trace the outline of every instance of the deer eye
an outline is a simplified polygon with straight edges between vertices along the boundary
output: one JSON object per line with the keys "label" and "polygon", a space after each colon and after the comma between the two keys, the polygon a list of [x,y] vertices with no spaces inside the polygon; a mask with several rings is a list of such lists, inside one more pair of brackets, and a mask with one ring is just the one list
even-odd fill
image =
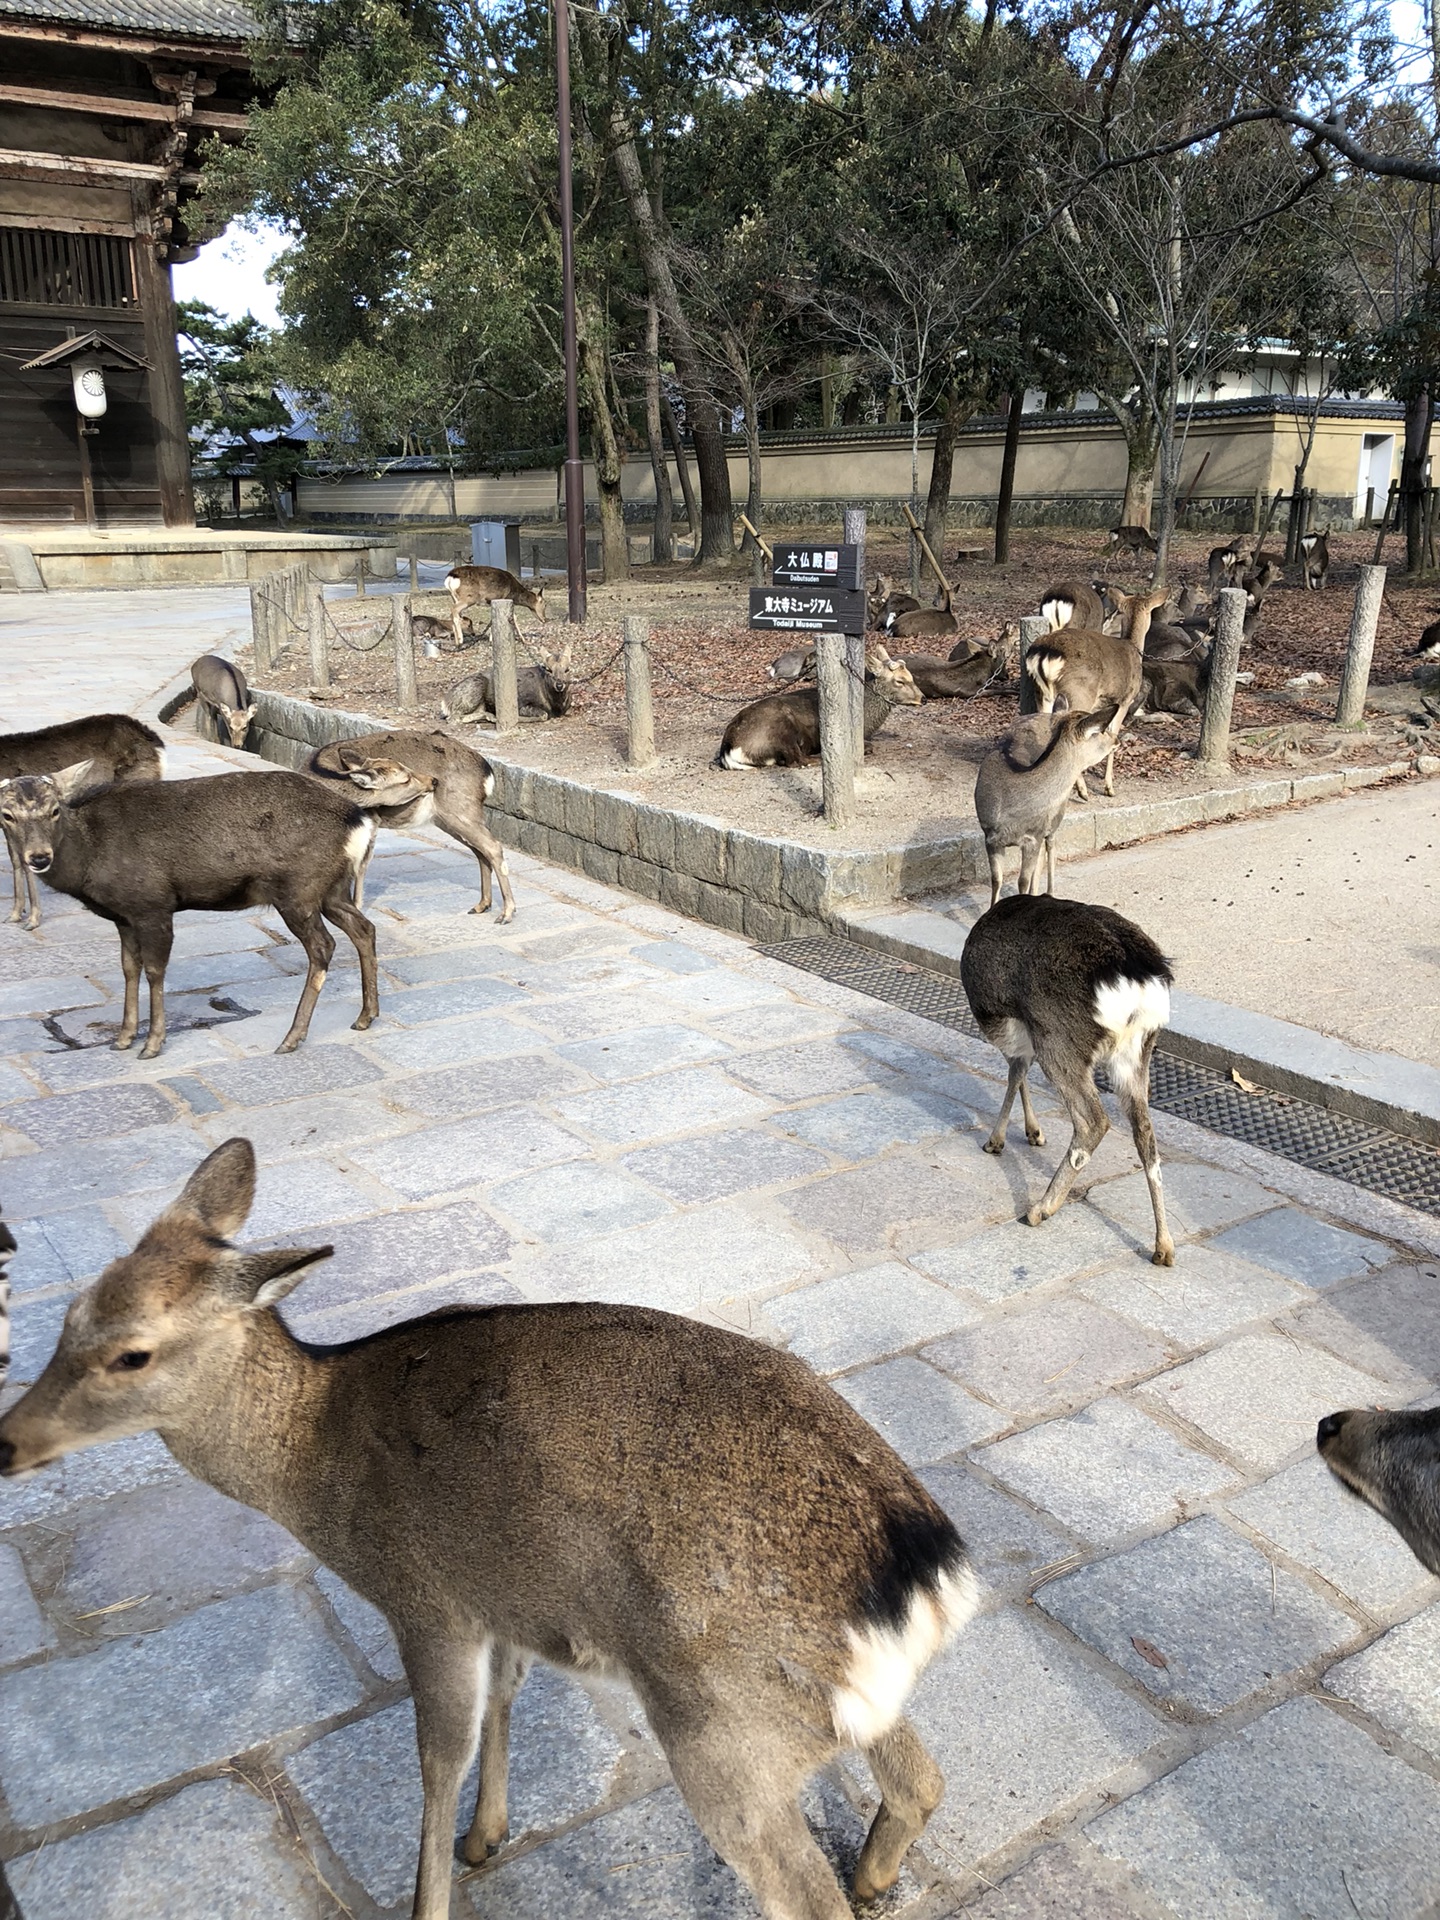
{"label": "deer eye", "polygon": [[152,1356],[148,1350],[129,1350],[122,1353],[109,1363],[109,1370],[118,1372],[123,1371],[139,1371],[148,1365]]}

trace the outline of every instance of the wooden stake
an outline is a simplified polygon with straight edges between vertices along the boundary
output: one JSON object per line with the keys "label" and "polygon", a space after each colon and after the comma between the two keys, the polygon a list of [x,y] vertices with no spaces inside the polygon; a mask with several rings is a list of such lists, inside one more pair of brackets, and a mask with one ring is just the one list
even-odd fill
{"label": "wooden stake", "polygon": [[738,516],[741,525],[752,538],[765,560],[773,563],[773,551],[747,517],[745,513],[740,512]]}
{"label": "wooden stake", "polygon": [[908,503],[902,503],[902,511],[910,528],[929,564],[945,596],[946,608],[950,607],[952,596],[952,589],[925,537],[922,527],[913,514]]}

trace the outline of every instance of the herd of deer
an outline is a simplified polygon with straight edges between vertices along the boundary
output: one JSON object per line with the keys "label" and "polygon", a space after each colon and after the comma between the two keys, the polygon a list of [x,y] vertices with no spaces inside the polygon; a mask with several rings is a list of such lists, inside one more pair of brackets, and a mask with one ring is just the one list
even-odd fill
{"label": "herd of deer", "polygon": [[[920,1673],[973,1614],[980,1591],[960,1534],[930,1493],[845,1399],[796,1358],[716,1325],[632,1306],[592,1303],[447,1309],[331,1348],[299,1342],[276,1308],[331,1247],[247,1250],[234,1244],[255,1199],[252,1144],[235,1137],[211,1153],[142,1239],[69,1306],[56,1352],[36,1384],[0,1418],[0,1476],[23,1477],[80,1449],[155,1428],[180,1464],[225,1494],[268,1513],[385,1615],[395,1633],[414,1699],[425,1804],[412,1920],[448,1920],[459,1792],[478,1745],[479,1789],[462,1856],[477,1865],[506,1840],[510,1708],[532,1659],[632,1683],[696,1822],[772,1920],[848,1920],[851,1907],[799,1808],[804,1781],[846,1749],[864,1753],[880,1795],[852,1880],[861,1901],[884,1893],[943,1795],[944,1780],[903,1710]],[[317,750],[306,773],[247,772],[165,782],[160,738],[132,718],[104,715],[0,741],[0,818],[35,925],[34,874],[117,924],[126,976],[120,1048],[137,1034],[139,973],[150,982],[149,1056],[164,1043],[164,971],[175,911],[275,906],[308,955],[306,983],[282,1052],[303,1040],[334,947],[325,920],[345,931],[360,957],[363,1030],[377,1015],[375,932],[361,905],[376,827],[433,819],[478,854],[485,910],[492,871],[513,914],[504,854],[482,824],[490,770],[474,750],[442,733],[389,732]],[[1148,1098],[1149,1061],[1167,1017],[1171,969],[1149,936],[1112,910],[1031,890],[1082,770],[1112,757],[1120,725],[1142,696],[1146,636],[1163,594],[1116,595],[1063,582],[1043,602],[1051,630],[1025,658],[1043,710],[1021,719],[980,766],[976,797],[992,861],[992,901],[964,945],[961,981],[981,1030],[1008,1061],[1008,1088],[985,1151],[1000,1153],[1017,1093],[1029,1142],[1043,1145],[1026,1078],[1037,1060],[1069,1108],[1074,1138],[1029,1220],[1037,1225],[1060,1207],[1109,1126],[1093,1075],[1102,1062],[1130,1126],[1152,1198],[1155,1264],[1174,1263]],[[1440,1572],[1440,1411],[1327,1415],[1316,1441],[1336,1476],[1395,1523],[1427,1566]],[[785,694],[788,735],[762,748],[742,712],[727,730],[722,765],[772,764],[813,750],[814,691]],[[867,733],[896,705],[920,701],[925,667],[875,646],[867,679]],[[195,665],[196,689],[233,740],[255,717],[242,676],[210,655]],[[999,900],[1003,850],[1022,846],[1021,892]],[[4,1369],[4,1267],[15,1241],[0,1221],[0,1378]],[[486,688],[451,696],[454,719],[480,709]],[[982,668],[967,654],[936,666]]]}

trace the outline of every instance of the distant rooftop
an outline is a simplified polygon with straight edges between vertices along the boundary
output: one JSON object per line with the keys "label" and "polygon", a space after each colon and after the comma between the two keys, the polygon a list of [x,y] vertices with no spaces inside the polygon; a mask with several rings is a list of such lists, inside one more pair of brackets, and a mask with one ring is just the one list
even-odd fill
{"label": "distant rooftop", "polygon": [[85,28],[106,28],[151,35],[169,35],[229,42],[252,39],[261,31],[256,17],[235,0],[0,0],[0,16]]}

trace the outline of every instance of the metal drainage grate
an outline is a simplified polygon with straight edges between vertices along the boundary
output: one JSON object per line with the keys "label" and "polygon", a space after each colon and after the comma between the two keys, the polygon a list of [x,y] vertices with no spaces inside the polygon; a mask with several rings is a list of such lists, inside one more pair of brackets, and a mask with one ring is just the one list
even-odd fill
{"label": "metal drainage grate", "polygon": [[[1246,1092],[1223,1073],[1167,1052],[1161,1043],[1152,1063],[1151,1104],[1157,1109],[1431,1214],[1440,1215],[1440,1150],[1302,1100],[1265,1091]],[[814,936],[759,948],[763,954],[974,1037],[980,1037],[958,978],[895,959],[841,939]]]}

